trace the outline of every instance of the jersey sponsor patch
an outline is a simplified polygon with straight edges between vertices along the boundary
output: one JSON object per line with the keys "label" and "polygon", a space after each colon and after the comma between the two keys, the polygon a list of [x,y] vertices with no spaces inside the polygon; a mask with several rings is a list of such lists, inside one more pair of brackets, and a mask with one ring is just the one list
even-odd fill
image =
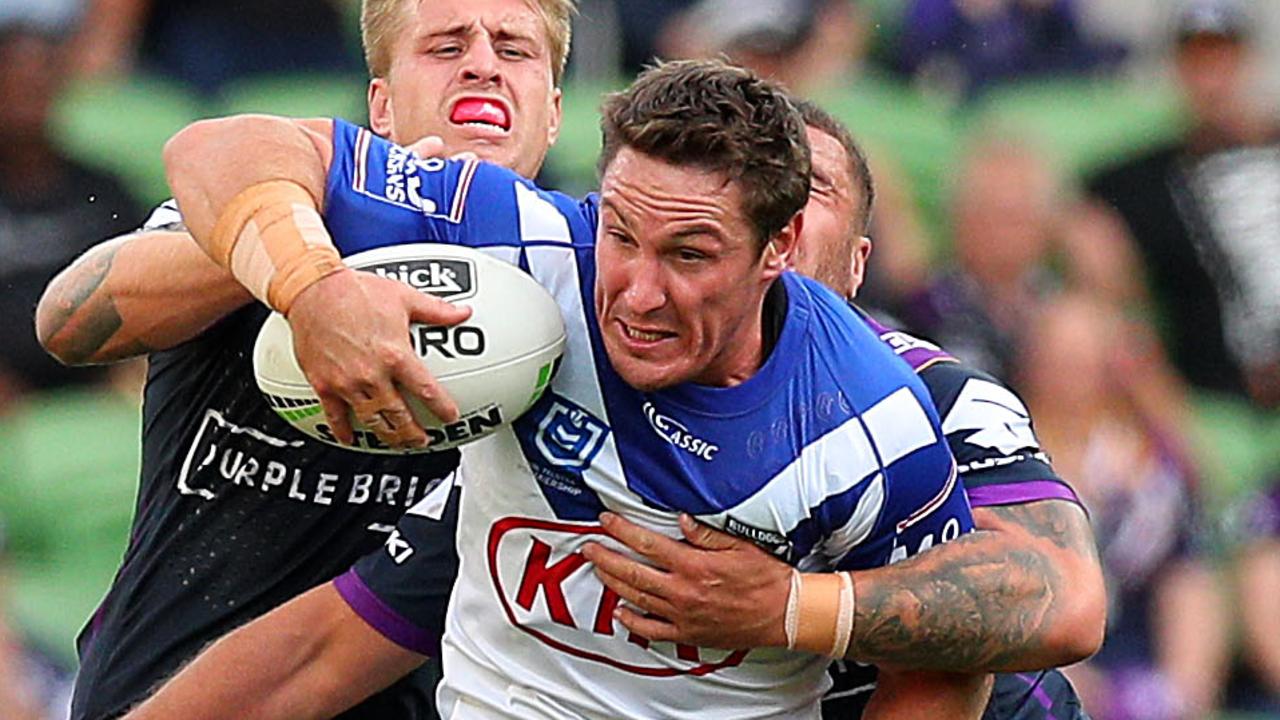
{"label": "jersey sponsor patch", "polygon": [[[664,642],[654,642],[630,632],[615,621],[613,613],[622,599],[598,580],[578,548],[588,540],[602,541],[607,538],[601,526],[567,523],[541,518],[506,517],[491,525],[488,541],[488,565],[494,587],[509,623],[554,650],[631,674],[653,677],[700,676],[741,664],[748,651],[725,651]],[[556,548],[572,548],[566,553]]]}
{"label": "jersey sponsor patch", "polygon": [[353,170],[350,185],[354,192],[376,200],[456,224],[461,222],[474,176],[479,165],[475,160],[457,164],[459,175],[451,198],[432,197],[426,175],[447,170],[451,163],[439,158],[420,158],[417,154],[399,146],[376,142],[372,133],[365,129],[359,129],[352,144]]}
{"label": "jersey sponsor patch", "polygon": [[379,504],[395,507],[411,507],[432,485],[434,479],[393,473],[353,473],[317,467],[308,462],[308,441],[283,439],[254,428],[233,423],[216,410],[208,408],[184,458],[178,474],[177,489],[180,494],[212,500],[224,492],[251,492],[268,497],[322,506]]}

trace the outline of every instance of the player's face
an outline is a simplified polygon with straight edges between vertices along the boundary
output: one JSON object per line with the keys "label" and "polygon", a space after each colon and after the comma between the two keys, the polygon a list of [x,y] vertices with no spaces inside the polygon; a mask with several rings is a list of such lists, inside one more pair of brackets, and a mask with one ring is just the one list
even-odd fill
{"label": "player's face", "polygon": [[870,250],[870,241],[860,235],[857,229],[861,224],[857,214],[861,205],[860,191],[855,187],[852,179],[848,154],[837,139],[817,129],[809,128],[808,135],[812,156],[812,186],[804,217],[804,225],[792,261],[794,269],[825,284],[844,296],[853,296],[862,280],[862,270]]}
{"label": "player's face", "polygon": [[441,136],[449,153],[470,151],[487,160],[510,168],[527,177],[535,176],[559,131],[561,91],[554,87],[546,24],[528,0],[405,0],[406,21],[393,46],[392,61],[387,77],[374,79],[370,87],[370,114],[373,130],[405,145],[429,135]]}
{"label": "player's face", "polygon": [[720,173],[676,166],[624,147],[608,166],[602,179],[601,212],[596,252],[597,268],[595,304],[604,344],[612,365],[627,383],[641,390],[652,390],[690,381],[713,386],[733,386],[752,376],[762,361],[761,317],[764,292],[785,268],[800,224],[798,217],[760,253],[751,226],[742,212],[741,189]]}

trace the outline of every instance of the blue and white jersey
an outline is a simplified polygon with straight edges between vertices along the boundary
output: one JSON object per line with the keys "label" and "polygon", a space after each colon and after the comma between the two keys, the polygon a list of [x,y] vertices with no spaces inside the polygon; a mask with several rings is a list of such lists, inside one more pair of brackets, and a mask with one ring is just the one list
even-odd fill
{"label": "blue and white jersey", "polygon": [[[558,300],[568,332],[566,354],[547,394],[509,429],[467,448],[457,539],[460,568],[442,648],[445,672],[439,700],[444,718],[818,718],[818,701],[828,686],[825,658],[779,649],[726,651],[658,643],[629,633],[612,619],[620,599],[598,581],[579,549],[589,540],[610,543],[596,522],[606,509],[677,538],[679,512],[756,542],[804,570],[879,567],[971,530],[970,511],[927,392],[919,380],[842,300],[815,282],[787,273],[774,296],[786,309],[775,347],[755,376],[729,389],[688,384],[645,393],[626,385],[608,363],[593,305],[596,198],[581,201],[542,191],[505,169],[472,162],[423,161],[361,129],[338,122],[326,201],[325,219],[342,253],[413,240],[471,245],[525,269]],[[362,617],[397,641],[389,604],[363,597],[358,576],[347,576],[342,593]],[[412,553],[401,550],[406,581],[412,581]]]}

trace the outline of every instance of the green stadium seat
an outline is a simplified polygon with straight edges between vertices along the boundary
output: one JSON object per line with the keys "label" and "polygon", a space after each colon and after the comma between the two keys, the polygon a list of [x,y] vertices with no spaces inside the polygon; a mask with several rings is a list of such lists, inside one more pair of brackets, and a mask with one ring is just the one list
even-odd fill
{"label": "green stadium seat", "polygon": [[1061,164],[1063,172],[1086,174],[1109,162],[1165,141],[1175,136],[1184,124],[1176,92],[1169,86],[1141,87],[1123,80],[1062,79],[1021,83],[995,89],[988,93],[968,115],[969,125],[975,129],[992,127],[1007,128],[1043,144]]}
{"label": "green stadium seat", "polygon": [[140,408],[138,400],[102,391],[70,391],[38,396],[5,417],[0,426],[0,514],[7,528],[9,579],[6,598],[19,627],[41,647],[63,662],[74,664],[74,638],[108,588],[124,552],[132,517],[139,465]]}
{"label": "green stadium seat", "polygon": [[161,153],[165,142],[176,132],[202,115],[199,100],[180,86],[156,78],[139,75],[120,80],[79,82],[69,87],[60,99],[54,113],[54,133],[57,140],[71,155],[89,164],[118,174],[143,203],[154,204],[169,196],[164,177]]}
{"label": "green stadium seat", "polygon": [[573,193],[584,193],[597,187],[596,164],[601,147],[599,107],[602,99],[605,94],[625,87],[625,80],[611,83],[574,84],[565,87],[562,104],[563,120],[559,138],[548,156],[547,165],[554,173],[559,189]]}
{"label": "green stadium seat", "polygon": [[227,86],[222,93],[222,102],[218,104],[216,114],[263,113],[295,117],[340,117],[363,125],[367,119],[366,99],[367,85],[364,76],[344,74],[305,73],[293,75],[272,75],[238,81]]}
{"label": "green stadium seat", "polygon": [[847,124],[874,162],[877,154],[886,153],[889,161],[897,166],[921,209],[923,219],[935,241],[945,236],[947,176],[956,163],[959,136],[954,116],[949,105],[938,99],[920,94],[914,88],[886,76],[865,73],[855,84],[820,94],[814,99],[827,110]]}

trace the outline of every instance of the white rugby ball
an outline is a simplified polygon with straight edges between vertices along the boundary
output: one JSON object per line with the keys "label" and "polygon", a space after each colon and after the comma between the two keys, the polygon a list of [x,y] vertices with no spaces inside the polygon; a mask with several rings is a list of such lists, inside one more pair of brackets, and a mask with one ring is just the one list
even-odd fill
{"label": "white rugby ball", "polygon": [[[385,247],[357,253],[344,260],[351,267],[407,283],[420,291],[472,309],[472,317],[458,326],[411,325],[411,341],[421,360],[459,407],[460,419],[444,426],[418,401],[410,398],[410,406],[432,441],[422,452],[450,449],[490,434],[528,410],[547,387],[565,345],[565,330],[559,308],[549,293],[518,268],[473,249],[455,245],[418,243]],[[319,401],[295,359],[290,328],[283,316],[274,312],[265,322],[257,338],[253,358],[256,382],[277,414],[300,431],[317,440],[344,447],[334,438]],[[401,454],[382,443],[373,432],[353,419],[357,451]]]}

